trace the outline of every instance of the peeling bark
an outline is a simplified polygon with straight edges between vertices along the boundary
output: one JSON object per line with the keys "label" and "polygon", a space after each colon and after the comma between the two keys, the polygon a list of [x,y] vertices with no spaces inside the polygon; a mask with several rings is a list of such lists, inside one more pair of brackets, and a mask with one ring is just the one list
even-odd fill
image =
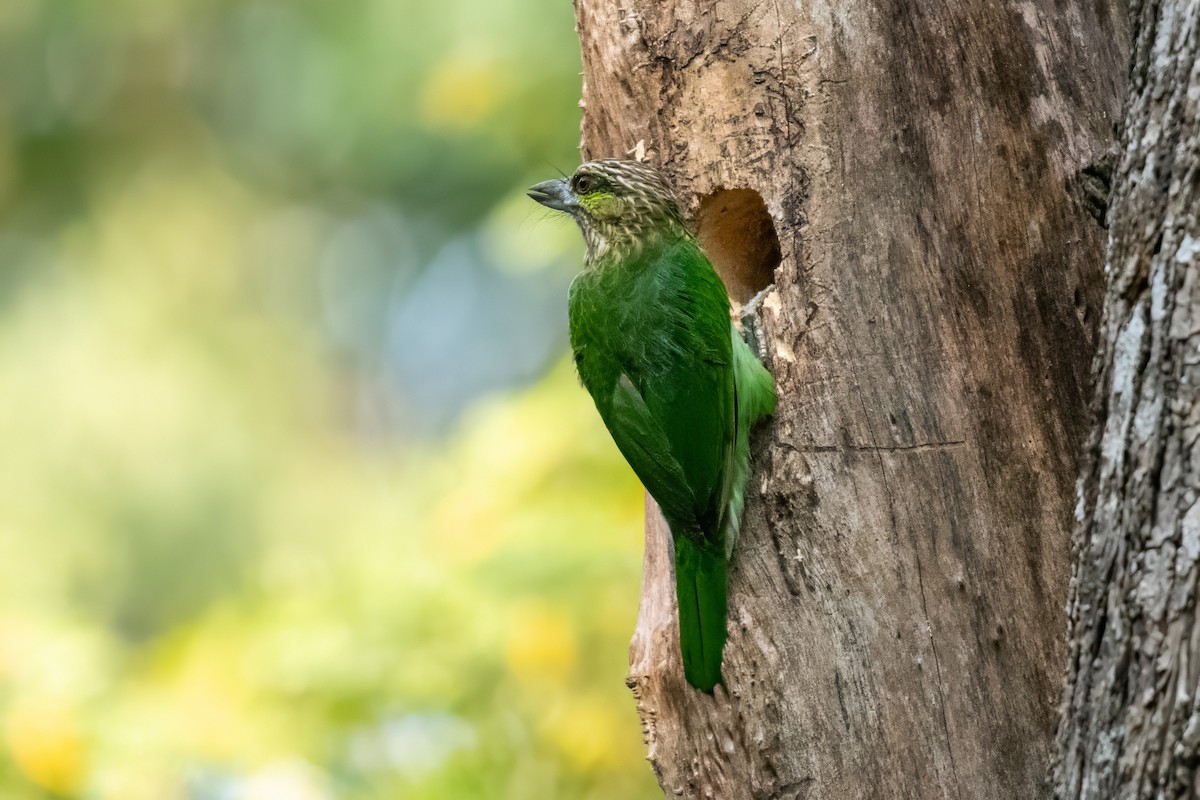
{"label": "peeling bark", "polygon": [[[764,254],[775,252],[774,290],[763,304],[768,364],[780,387],[779,414],[757,442],[745,526],[732,569],[724,689],[711,698],[687,687],[680,668],[668,539],[652,502],[648,507],[645,576],[629,677],[644,724],[651,762],[669,798],[1044,798],[1062,666],[1071,517],[1102,285],[1104,233],[1072,179],[1109,149],[1124,90],[1127,30],[1124,9],[1111,0],[750,2],[746,0],[575,0],[585,69],[583,147],[585,158],[641,154],[662,166],[700,223],[700,234],[737,299],[762,287]],[[756,198],[760,194],[778,235],[777,252],[760,225],[710,225],[726,199],[750,215]]]}
{"label": "peeling bark", "polygon": [[1070,615],[1070,657],[1058,741],[1055,787],[1061,798],[1176,798],[1200,796],[1200,630],[1195,611],[1200,539],[1200,261],[1200,5],[1193,0],[1153,0],[1135,5],[1131,95],[1125,117],[1122,158],[1115,181],[1108,263],[1109,280],[1097,359],[1096,423],[1080,488]]}

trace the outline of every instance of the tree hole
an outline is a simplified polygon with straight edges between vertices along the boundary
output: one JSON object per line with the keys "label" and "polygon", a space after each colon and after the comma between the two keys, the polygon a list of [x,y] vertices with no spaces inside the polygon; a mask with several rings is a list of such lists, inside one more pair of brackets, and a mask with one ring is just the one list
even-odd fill
{"label": "tree hole", "polygon": [[781,261],[781,249],[773,221],[760,194],[752,189],[739,188],[720,190],[701,199],[697,221],[697,236],[700,244],[723,280],[732,299],[740,305],[745,303],[774,281],[774,271]]}

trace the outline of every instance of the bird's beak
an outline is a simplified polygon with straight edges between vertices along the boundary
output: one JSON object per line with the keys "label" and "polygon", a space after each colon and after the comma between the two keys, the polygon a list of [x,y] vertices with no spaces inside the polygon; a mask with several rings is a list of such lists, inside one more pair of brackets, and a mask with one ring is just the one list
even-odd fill
{"label": "bird's beak", "polygon": [[528,196],[535,201],[553,210],[564,212],[568,212],[574,204],[574,199],[570,190],[567,179],[552,179],[536,184],[527,190]]}

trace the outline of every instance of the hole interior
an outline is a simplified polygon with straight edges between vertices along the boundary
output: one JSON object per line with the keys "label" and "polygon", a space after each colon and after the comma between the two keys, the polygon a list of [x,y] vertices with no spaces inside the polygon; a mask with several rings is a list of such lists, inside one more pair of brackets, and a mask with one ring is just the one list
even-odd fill
{"label": "hole interior", "polygon": [[698,241],[723,280],[732,300],[740,305],[745,303],[774,281],[774,272],[781,262],[781,248],[773,221],[760,194],[752,188],[719,189],[701,199],[696,224]]}

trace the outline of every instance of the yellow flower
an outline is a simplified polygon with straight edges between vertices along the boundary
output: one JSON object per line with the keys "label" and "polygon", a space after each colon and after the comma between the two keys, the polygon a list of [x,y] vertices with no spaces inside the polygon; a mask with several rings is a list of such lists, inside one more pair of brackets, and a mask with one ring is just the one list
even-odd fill
{"label": "yellow flower", "polygon": [[508,81],[503,69],[493,62],[469,57],[451,57],[436,65],[423,88],[420,106],[421,118],[429,128],[440,130],[467,130],[483,122],[508,94]]}
{"label": "yellow flower", "polygon": [[572,698],[552,715],[543,729],[543,734],[575,769],[582,772],[614,767],[622,763],[637,740],[637,725],[632,713],[632,702],[627,706],[623,716],[621,706],[599,696],[584,696]]}
{"label": "yellow flower", "polygon": [[554,609],[543,606],[532,606],[523,610],[510,629],[505,650],[507,663],[511,672],[521,681],[540,685],[546,682],[562,682],[577,662],[577,650],[570,621],[564,614]]}
{"label": "yellow flower", "polygon": [[4,728],[5,738],[13,760],[29,780],[46,789],[61,794],[72,794],[78,789],[83,777],[84,748],[72,711],[55,699],[44,698],[18,702],[7,715]]}

